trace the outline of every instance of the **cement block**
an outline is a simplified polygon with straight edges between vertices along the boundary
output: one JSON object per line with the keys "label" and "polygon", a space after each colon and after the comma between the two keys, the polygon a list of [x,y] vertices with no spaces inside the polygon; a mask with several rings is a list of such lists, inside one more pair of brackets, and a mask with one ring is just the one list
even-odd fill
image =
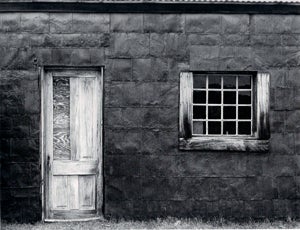
{"label": "cement block", "polygon": [[295,160],[297,160],[297,159],[290,155],[273,155],[269,157],[263,162],[262,161],[263,167],[263,175],[267,177],[287,176],[294,176],[296,171],[297,166]]}
{"label": "cement block", "polygon": [[268,46],[266,47],[273,46],[279,46],[282,44],[281,40],[281,36],[277,34],[252,34],[251,33],[250,38],[251,45],[256,46],[262,47],[263,46]]}
{"label": "cement block", "polygon": [[29,163],[13,163],[11,164],[10,165],[10,180],[8,183],[8,187],[23,188],[28,186],[32,186],[34,183],[34,181],[32,181],[31,174],[31,164]]}
{"label": "cement block", "polygon": [[180,60],[186,60],[188,59],[188,55],[187,36],[184,34],[170,33],[166,35],[166,56],[169,57],[175,58],[175,57]]}
{"label": "cement block", "polygon": [[21,15],[20,13],[16,13],[8,12],[6,13],[1,13],[0,19],[2,23],[1,24],[0,31],[3,32],[18,32],[20,31],[21,23]]}
{"label": "cement block", "polygon": [[293,88],[280,88],[278,87],[274,89],[275,99],[274,110],[282,111],[283,110],[293,110],[294,108],[294,103],[293,105],[294,99],[294,92]]}
{"label": "cement block", "polygon": [[132,78],[132,63],[131,59],[109,59],[108,62],[108,66],[106,74],[106,81],[110,80],[113,81],[130,81]]}
{"label": "cement block", "polygon": [[295,133],[295,154],[300,155],[300,133],[298,132],[299,133]]}
{"label": "cement block", "polygon": [[234,45],[239,46],[249,46],[251,42],[250,39],[250,34],[223,34],[220,40],[220,44],[226,46],[230,46]]}
{"label": "cement block", "polygon": [[218,60],[220,51],[220,47],[218,46],[190,46],[190,68],[192,69],[211,70],[215,69],[214,70],[218,69],[218,64],[219,66]]}
{"label": "cement block", "polygon": [[[282,45],[285,46],[299,46],[300,44],[300,36],[297,34],[283,34],[281,37],[282,41]],[[300,23],[300,20],[299,21]]]}
{"label": "cement block", "polygon": [[156,58],[152,58],[150,59],[133,59],[132,66],[133,64],[133,70],[132,74],[133,80],[138,81],[163,81],[167,79],[168,74],[167,70],[168,68],[166,59]]}
{"label": "cement block", "polygon": [[[138,84],[131,82],[122,82],[124,83],[117,82],[119,83],[115,82],[110,85],[110,86],[106,92],[105,103],[106,105],[115,106],[113,107],[124,106],[137,106],[141,105],[142,101],[142,93],[141,86]],[[136,96],[139,95],[141,96]]]}
{"label": "cement block", "polygon": [[10,161],[21,162],[38,162],[39,158],[40,158],[39,154],[39,140],[37,139],[17,138],[13,138],[15,139],[12,139],[11,157]]}
{"label": "cement block", "polygon": [[141,183],[141,191],[140,195],[141,199],[146,200],[176,200],[181,201],[186,200],[187,196],[188,189],[185,185],[185,180],[184,178],[176,177],[140,177]]}
{"label": "cement block", "polygon": [[91,59],[90,50],[88,49],[73,49],[71,55],[71,64],[77,66],[79,66],[91,64]]}
{"label": "cement block", "polygon": [[295,199],[297,194],[296,195],[297,187],[296,182],[294,177],[277,177],[275,180],[277,191],[278,189],[278,198],[281,199]]}
{"label": "cement block", "polygon": [[222,21],[222,32],[226,34],[235,34],[240,33],[242,34],[249,33],[250,18],[249,15],[240,15],[236,14],[238,15],[222,15],[221,19]]}
{"label": "cement block", "polygon": [[105,150],[108,155],[135,155],[140,153],[142,148],[141,149],[142,141],[142,134],[140,130],[108,130],[104,136]]}
{"label": "cement block", "polygon": [[283,55],[282,55],[285,61],[286,65],[290,66],[291,67],[299,67],[300,65],[300,52],[298,48],[299,47],[283,47],[283,52],[282,50]]}
{"label": "cement block", "polygon": [[284,56],[283,54],[283,50],[281,47],[277,46],[275,47],[255,47],[251,50],[253,50],[253,55],[254,61],[257,66],[274,67],[282,67],[286,65],[286,61],[288,57]]}
{"label": "cement block", "polygon": [[106,192],[105,195],[105,200],[108,201],[116,201],[135,200],[139,200],[141,196],[141,185],[140,178],[138,177],[106,177],[104,183]]}
{"label": "cement block", "polygon": [[247,219],[248,218],[260,218],[258,219],[266,218],[270,218],[274,217],[273,204],[271,200],[252,200],[250,201],[244,201],[245,210],[244,213]]}
{"label": "cement block", "polygon": [[109,32],[109,14],[96,14],[92,13],[88,14],[80,13],[74,13],[73,16],[73,21],[72,28],[74,33],[98,33]]}
{"label": "cement block", "polygon": [[277,200],[273,200],[274,216],[278,218],[284,218],[291,217],[293,216],[292,207],[292,201],[287,199],[275,199]]}
{"label": "cement block", "polygon": [[293,32],[291,30],[293,20],[293,16],[287,15],[283,16],[279,15],[254,15],[253,20],[254,26],[253,31],[258,34],[274,34],[289,33]]}
{"label": "cement block", "polygon": [[50,13],[50,33],[71,33],[73,32],[72,27],[72,14],[70,13]]}
{"label": "cement block", "polygon": [[220,35],[216,34],[211,34],[207,35],[205,34],[199,34],[193,33],[188,35],[188,41],[189,45],[196,45],[213,46],[218,45],[220,44],[222,40]]}
{"label": "cement block", "polygon": [[294,154],[294,138],[293,134],[289,133],[273,133],[270,140],[270,149],[272,153],[282,154],[283,155],[290,154]]}
{"label": "cement block", "polygon": [[209,14],[202,14],[204,15],[198,14],[187,14],[186,16],[185,31],[188,32],[195,32],[207,34],[214,33],[216,34],[220,33],[221,29],[221,18],[219,15]]}
{"label": "cement block", "polygon": [[116,177],[125,176],[133,176],[138,177],[140,174],[141,165],[140,164],[140,160],[138,156],[132,155],[115,155],[111,156],[106,156],[104,159],[104,172],[105,176],[112,176]]}
{"label": "cement block", "polygon": [[168,61],[168,69],[169,73],[168,80],[170,82],[179,82],[179,80],[180,72],[189,70],[190,69],[189,62],[187,61],[179,61],[175,59],[171,58],[169,58]]}
{"label": "cement block", "polygon": [[287,81],[287,85],[290,87],[300,88],[300,70],[297,68],[293,68],[288,70]]}
{"label": "cement block", "polygon": [[287,132],[294,132],[298,130],[300,130],[300,110],[295,110],[293,111],[288,111],[286,114],[286,128]]}
{"label": "cement block", "polygon": [[[52,64],[61,64],[70,65],[71,63],[71,58],[73,50],[74,49],[68,48],[70,49],[53,49],[51,50]],[[73,56],[73,58],[77,58],[75,57]]]}
{"label": "cement block", "polygon": [[49,14],[45,13],[22,13],[21,16],[21,31],[33,33],[49,33],[49,22],[50,24]]}
{"label": "cement block", "polygon": [[284,111],[275,111],[271,110],[269,114],[270,114],[269,119],[270,117],[270,127],[271,133],[280,133],[284,132],[285,128],[285,122],[286,112]]}
{"label": "cement block", "polygon": [[[96,48],[93,48],[89,49],[89,51],[91,60],[91,64],[93,65],[104,66],[106,62],[105,57],[105,50],[104,48],[100,48],[94,49]],[[104,80],[105,82],[105,79]]]}
{"label": "cement block", "polygon": [[145,14],[144,17],[144,31],[147,32],[182,32],[184,28],[184,16],[179,14]]}
{"label": "cement block", "polygon": [[112,32],[142,32],[143,30],[143,15],[141,14],[111,14],[110,17],[110,28]]}
{"label": "cement block", "polygon": [[164,57],[166,54],[166,34],[162,34],[152,33],[150,35],[150,55],[154,57]]}
{"label": "cement block", "polygon": [[168,155],[168,156],[164,155],[158,156],[160,155],[141,155],[140,158],[141,172],[141,176],[164,177],[167,175],[169,177],[184,176],[184,169],[181,162],[182,161],[181,157],[172,155]]}
{"label": "cement block", "polygon": [[149,48],[149,35],[145,34],[127,33],[116,33],[112,35],[112,56],[118,57],[121,58],[125,57],[126,58],[130,57],[139,58],[146,57],[148,56],[150,51]]}

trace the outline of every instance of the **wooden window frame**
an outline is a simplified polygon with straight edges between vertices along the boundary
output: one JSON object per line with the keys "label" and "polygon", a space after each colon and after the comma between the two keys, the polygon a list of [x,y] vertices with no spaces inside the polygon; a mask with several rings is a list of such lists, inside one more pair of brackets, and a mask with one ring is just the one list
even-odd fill
{"label": "wooden window frame", "polygon": [[[269,151],[269,140],[270,136],[269,125],[269,115],[270,75],[269,73],[247,72],[214,72],[181,72],[180,77],[180,99],[179,130],[179,149],[182,150],[232,151],[264,152]],[[253,95],[253,102],[252,106],[254,110],[253,125],[253,134],[248,136],[241,135],[231,136],[216,136],[212,135],[198,136],[192,134],[192,125],[193,119],[192,115],[193,111],[193,73],[208,74],[250,74],[254,76],[252,89]]]}

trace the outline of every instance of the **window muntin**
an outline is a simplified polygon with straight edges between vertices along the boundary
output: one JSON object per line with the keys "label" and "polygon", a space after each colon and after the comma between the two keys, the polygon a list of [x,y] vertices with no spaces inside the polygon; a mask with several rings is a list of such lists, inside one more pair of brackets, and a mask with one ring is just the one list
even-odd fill
{"label": "window muntin", "polygon": [[206,136],[210,135],[225,136],[238,136],[242,135],[249,136],[253,135],[253,107],[253,76],[248,74],[240,74],[236,75],[228,74],[193,74],[193,111],[192,132],[193,136]]}
{"label": "window muntin", "polygon": [[[193,72],[188,71],[180,73],[180,93],[179,116],[179,150],[190,150],[237,151],[260,152],[265,152],[269,150],[269,140],[270,136],[269,123],[269,108],[270,86],[270,74],[251,71],[238,72],[236,71],[230,71],[226,72],[222,71],[217,72],[201,71]],[[213,81],[207,82],[206,77],[202,78],[194,78],[195,75],[213,75],[215,77]],[[195,105],[196,117],[198,120],[193,121],[194,106],[193,102],[200,105]],[[220,92],[212,94],[217,97],[209,99],[209,91]],[[239,78],[229,77],[233,75],[236,76],[243,76],[250,75],[250,78]],[[208,102],[212,104],[213,108],[208,111]],[[213,117],[211,121],[208,119],[209,113]],[[240,112],[236,101],[241,104]],[[223,116],[223,125],[220,117]],[[250,107],[251,115],[247,106]],[[223,87],[222,84],[222,77],[219,76],[223,76]],[[223,114],[219,113],[220,109]],[[236,121],[240,122],[237,125]],[[192,132],[201,134],[194,134]],[[213,104],[214,101],[218,102]]]}

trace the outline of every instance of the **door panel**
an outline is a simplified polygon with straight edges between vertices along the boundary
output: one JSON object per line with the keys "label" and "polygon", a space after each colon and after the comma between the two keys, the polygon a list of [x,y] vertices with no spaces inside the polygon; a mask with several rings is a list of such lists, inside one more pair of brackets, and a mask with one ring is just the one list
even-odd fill
{"label": "door panel", "polygon": [[53,209],[58,210],[64,210],[68,209],[68,194],[66,189],[68,185],[68,180],[67,176],[54,176],[52,182],[53,187],[52,191],[53,201]]}
{"label": "door panel", "polygon": [[79,194],[79,199],[80,209],[83,210],[91,210],[95,209],[95,191],[96,193],[95,186],[95,178],[96,180],[95,176],[79,176],[79,189],[80,187]]}
{"label": "door panel", "polygon": [[72,159],[93,159],[96,157],[94,153],[96,153],[96,128],[97,130],[96,122],[97,110],[93,109],[98,106],[96,104],[97,97],[96,99],[95,78],[73,78],[69,80],[71,84],[70,89],[71,104],[70,108],[71,124],[71,143]]}
{"label": "door panel", "polygon": [[43,135],[45,167],[45,175],[46,179],[45,192],[45,219],[57,220],[62,219],[74,219],[93,218],[101,215],[102,197],[102,187],[101,164],[102,160],[101,133],[102,126],[101,122],[102,84],[102,73],[95,71],[77,70],[79,71],[69,71],[60,72],[50,71],[46,73],[42,80],[44,93],[43,99],[44,123],[43,128],[45,135]]}

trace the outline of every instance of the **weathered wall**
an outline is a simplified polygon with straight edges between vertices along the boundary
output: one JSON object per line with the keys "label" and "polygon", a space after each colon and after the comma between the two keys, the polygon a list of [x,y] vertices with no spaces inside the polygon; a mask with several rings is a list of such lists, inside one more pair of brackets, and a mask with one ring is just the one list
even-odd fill
{"label": "weathered wall", "polygon": [[[13,221],[35,221],[41,219],[39,148],[40,95],[37,65],[49,64],[84,65],[105,65],[104,152],[105,200],[105,215],[126,217],[197,216],[206,217],[219,216],[240,218],[251,217],[257,218],[272,217],[299,217],[300,211],[300,15],[196,15],[111,14],[1,13],[0,18],[0,72],[1,160],[2,218]],[[180,70],[263,70],[271,73],[271,149],[269,153],[221,152],[178,151],[178,120],[179,74]]]}

